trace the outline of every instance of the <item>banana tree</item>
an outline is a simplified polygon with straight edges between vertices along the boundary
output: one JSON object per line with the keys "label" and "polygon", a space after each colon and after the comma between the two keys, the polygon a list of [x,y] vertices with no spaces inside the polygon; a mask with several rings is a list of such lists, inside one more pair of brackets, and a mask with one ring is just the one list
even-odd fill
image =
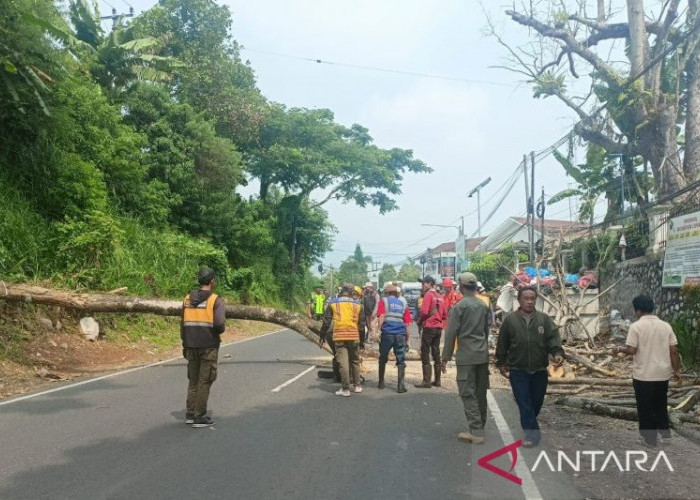
{"label": "banana tree", "polygon": [[99,11],[96,2],[85,0],[71,0],[69,7],[69,17],[76,31],[77,38],[93,47],[95,55],[90,66],[91,73],[100,85],[108,91],[114,99],[138,81],[165,82],[170,80],[172,70],[185,65],[174,58],[156,55],[160,48],[165,44],[166,40],[152,37],[135,38],[133,30],[119,19],[110,33],[106,35],[100,24]]}

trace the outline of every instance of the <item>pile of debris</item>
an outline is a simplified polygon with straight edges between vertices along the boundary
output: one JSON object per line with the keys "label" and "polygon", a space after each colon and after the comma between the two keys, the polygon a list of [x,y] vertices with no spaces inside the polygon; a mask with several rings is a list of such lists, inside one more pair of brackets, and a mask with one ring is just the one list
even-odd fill
{"label": "pile of debris", "polygon": [[[548,395],[556,396],[555,404],[578,409],[605,416],[627,420],[637,420],[636,404],[631,375],[632,371],[632,358],[621,354],[615,355],[611,354],[612,347],[621,344],[620,339],[626,335],[625,321],[617,318],[624,332],[615,333],[612,329],[605,342],[598,337],[598,346],[594,348],[587,342],[576,345],[565,346],[566,360],[564,366],[557,368],[550,365]],[[669,392],[669,413],[671,425],[679,434],[700,442],[700,377],[695,374],[684,374],[679,382],[671,382]]]}

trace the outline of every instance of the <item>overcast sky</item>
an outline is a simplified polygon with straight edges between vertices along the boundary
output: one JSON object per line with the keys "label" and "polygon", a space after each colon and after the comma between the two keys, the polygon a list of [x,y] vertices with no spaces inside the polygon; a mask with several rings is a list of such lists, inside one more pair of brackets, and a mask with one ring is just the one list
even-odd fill
{"label": "overcast sky", "polygon": [[[292,107],[331,108],[338,122],[348,125],[356,122],[368,128],[377,146],[409,148],[435,172],[405,177],[397,211],[381,217],[375,209],[332,203],[326,205],[337,231],[335,248],[323,262],[336,265],[353,252],[356,242],[377,261],[395,263],[426,248],[455,238],[457,229],[425,227],[420,224],[457,224],[463,214],[468,235],[477,229],[476,198],[467,198],[467,193],[490,175],[492,182],[482,190],[482,220],[494,207],[499,196],[485,203],[511,175],[526,152],[544,149],[568,132],[575,121],[571,113],[555,99],[533,99],[531,90],[520,82],[515,74],[491,67],[504,63],[504,49],[484,33],[486,18],[477,0],[366,0],[356,1],[309,0],[225,0],[233,14],[233,36],[244,46],[243,57],[251,61],[259,86],[266,98]],[[537,165],[536,192],[544,185],[549,196],[565,188],[570,181],[551,156]],[[524,214],[524,184],[521,180],[481,232],[485,235],[508,217]],[[510,6],[497,0],[486,0],[485,5],[500,32],[513,41],[524,40],[529,34],[502,13]],[[303,57],[344,64],[451,77],[470,81],[430,78],[304,61]],[[564,202],[549,208],[548,217],[569,219],[569,204]],[[99,1],[105,15],[110,5],[127,10],[125,0]],[[130,0],[138,13],[156,3],[151,0]]]}

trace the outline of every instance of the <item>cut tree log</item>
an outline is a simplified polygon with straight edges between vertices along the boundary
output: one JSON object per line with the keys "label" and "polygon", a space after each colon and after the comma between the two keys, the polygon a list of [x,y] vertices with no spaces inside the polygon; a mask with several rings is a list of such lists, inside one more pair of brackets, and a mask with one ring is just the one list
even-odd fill
{"label": "cut tree log", "polygon": [[585,410],[595,414],[626,420],[637,421],[637,413],[636,409],[614,406],[606,404],[602,404],[588,399],[573,397],[565,397],[567,396],[556,399],[554,404]]}
{"label": "cut tree log", "polygon": [[[4,286],[0,290],[0,300],[48,305],[89,313],[145,313],[166,316],[180,316],[182,312],[182,302],[104,294],[86,294],[69,291],[50,289],[30,285],[6,283],[2,282]],[[320,323],[293,312],[260,306],[226,305],[226,317],[230,319],[240,319],[273,323],[294,330],[316,344],[319,339],[318,334]],[[331,351],[325,346],[325,351]]]}
{"label": "cut tree log", "polygon": [[616,371],[613,371],[602,368],[589,360],[589,359],[576,353],[569,349],[564,348],[566,356],[569,361],[573,361],[591,370],[609,377],[613,377],[618,375]]}
{"label": "cut tree log", "polygon": [[[625,420],[638,421],[636,409],[611,406],[580,398],[563,396],[555,400],[555,404],[584,410],[596,414]],[[700,442],[700,429],[691,425],[685,425],[685,423],[700,423],[700,418],[677,411],[672,411],[668,414],[671,427],[679,434],[690,439]]]}
{"label": "cut tree log", "polygon": [[691,409],[700,399],[700,390],[696,390],[695,392],[689,395],[682,401],[678,405],[673,408],[673,410],[683,411],[687,411]]}

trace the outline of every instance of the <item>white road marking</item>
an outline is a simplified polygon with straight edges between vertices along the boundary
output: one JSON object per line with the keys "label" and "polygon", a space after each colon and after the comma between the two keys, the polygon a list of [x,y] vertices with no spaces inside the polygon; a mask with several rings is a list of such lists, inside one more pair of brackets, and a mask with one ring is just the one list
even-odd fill
{"label": "white road marking", "polygon": [[[179,356],[146,365],[125,370],[67,385],[44,391],[14,398],[6,401],[0,402],[0,406],[6,405],[33,398],[76,387],[126,374],[164,364],[183,358]],[[242,343],[258,339],[288,330],[288,328],[285,328],[261,335],[227,343],[220,346],[225,347],[235,344]]]}
{"label": "white road marking", "polygon": [[[528,500],[542,499],[543,498],[526,464],[523,456],[519,454],[515,469],[517,474],[522,480],[522,488],[524,496]],[[487,402],[495,422],[497,428],[505,445],[507,445],[515,441],[515,440],[491,390],[487,390]]]}
{"label": "white road marking", "polygon": [[291,379],[278,386],[271,390],[271,392],[278,392],[285,387],[291,384],[302,377],[303,376],[311,371],[316,368],[315,364]]}

